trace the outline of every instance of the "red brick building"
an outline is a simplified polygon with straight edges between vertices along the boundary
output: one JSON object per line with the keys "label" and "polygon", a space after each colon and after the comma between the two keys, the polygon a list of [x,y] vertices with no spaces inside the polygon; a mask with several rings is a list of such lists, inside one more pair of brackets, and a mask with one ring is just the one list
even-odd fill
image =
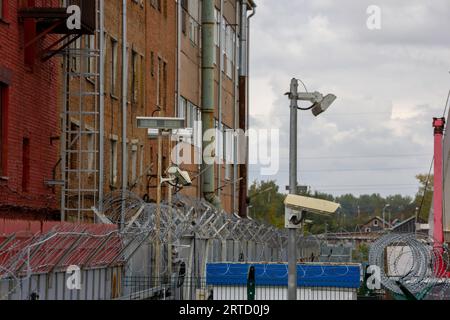
{"label": "red brick building", "polygon": [[56,194],[52,188],[46,185],[46,181],[52,180],[54,169],[58,160],[58,80],[59,74],[58,59],[52,59],[46,62],[42,62],[33,54],[48,45],[53,41],[52,37],[44,37],[33,44],[34,50],[29,51],[26,56],[24,48],[26,40],[33,36],[25,26],[26,22],[19,17],[19,7],[20,1],[12,0],[1,0],[0,5],[0,216],[10,218],[51,219],[58,218],[58,214]]}

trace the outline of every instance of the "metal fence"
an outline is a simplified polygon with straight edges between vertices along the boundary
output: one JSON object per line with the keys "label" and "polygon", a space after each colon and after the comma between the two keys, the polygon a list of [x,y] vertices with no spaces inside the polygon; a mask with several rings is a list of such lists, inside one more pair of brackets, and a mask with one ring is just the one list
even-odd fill
{"label": "metal fence", "polygon": [[[251,293],[252,289],[244,285],[237,286],[214,284],[209,284],[205,278],[182,278],[164,279],[148,277],[125,277],[123,280],[123,287],[126,294],[119,299],[124,300],[195,300],[199,301],[206,300],[218,300],[222,301],[231,300],[237,301],[260,300],[272,301],[281,300],[287,300],[287,286],[270,285],[261,285],[255,284],[253,299]],[[316,300],[357,300],[358,296],[357,289],[338,287],[298,287],[298,299],[311,301]]]}

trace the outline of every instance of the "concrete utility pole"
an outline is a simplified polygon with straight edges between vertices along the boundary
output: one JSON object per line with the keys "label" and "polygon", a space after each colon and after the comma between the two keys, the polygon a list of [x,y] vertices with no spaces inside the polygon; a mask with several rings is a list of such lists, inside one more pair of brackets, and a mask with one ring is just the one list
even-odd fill
{"label": "concrete utility pole", "polygon": [[[298,91],[298,79],[291,79],[290,93],[289,97],[291,101],[290,108],[290,133],[289,174],[289,194],[296,194],[297,186],[297,129],[298,103],[297,99]],[[297,300],[297,267],[296,244],[297,229],[288,229],[288,300]]]}

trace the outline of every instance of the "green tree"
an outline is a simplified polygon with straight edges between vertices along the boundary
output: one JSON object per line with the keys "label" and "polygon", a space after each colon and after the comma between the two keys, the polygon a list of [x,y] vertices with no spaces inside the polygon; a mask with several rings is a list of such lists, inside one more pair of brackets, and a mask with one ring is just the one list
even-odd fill
{"label": "green tree", "polygon": [[416,177],[420,184],[420,187],[414,202],[416,207],[420,209],[419,213],[419,217],[424,218],[422,219],[428,220],[429,215],[432,204],[434,187],[433,185],[434,175],[420,174],[416,176]]}
{"label": "green tree", "polygon": [[254,219],[268,223],[280,228],[284,227],[284,201],[286,196],[279,192],[279,187],[276,183],[276,181],[262,181],[260,182],[254,181],[249,190],[249,208],[250,216]]}

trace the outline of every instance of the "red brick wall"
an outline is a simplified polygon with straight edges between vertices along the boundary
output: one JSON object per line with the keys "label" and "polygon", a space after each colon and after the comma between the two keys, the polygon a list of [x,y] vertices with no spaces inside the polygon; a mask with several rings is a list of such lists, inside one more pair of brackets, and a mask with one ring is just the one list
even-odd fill
{"label": "red brick wall", "polygon": [[[0,21],[0,74],[7,75],[9,97],[7,105],[8,110],[7,127],[7,169],[0,181],[0,216],[7,216],[11,218],[32,218],[45,219],[47,214],[55,214],[57,210],[56,196],[52,189],[46,186],[44,180],[52,180],[52,171],[58,160],[58,141],[50,138],[59,136],[58,123],[58,86],[59,74],[58,70],[59,58],[54,58],[42,64],[37,58],[32,69],[25,65],[23,45],[24,33],[23,23],[19,22],[17,13],[18,9],[18,1],[8,0],[8,17],[6,21]],[[22,158],[23,142],[24,138],[29,138],[29,180],[27,193],[22,190],[23,167]],[[39,41],[36,46],[37,50],[49,45],[54,36]]]}

